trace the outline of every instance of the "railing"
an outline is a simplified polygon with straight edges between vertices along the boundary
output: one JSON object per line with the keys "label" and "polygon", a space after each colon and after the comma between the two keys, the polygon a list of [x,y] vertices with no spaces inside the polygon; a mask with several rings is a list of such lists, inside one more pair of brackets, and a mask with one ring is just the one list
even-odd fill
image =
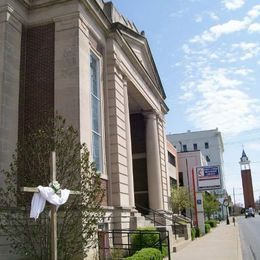
{"label": "railing", "polygon": [[[99,255],[101,260],[110,259],[112,255],[114,250],[122,251],[121,257],[117,258],[119,259],[123,256],[130,256],[135,252],[145,247],[150,247],[159,249],[163,254],[163,248],[167,246],[168,259],[171,260],[170,252],[169,233],[167,230],[161,231],[131,230],[127,230],[121,229],[123,230],[101,231],[98,232],[99,242]],[[152,237],[157,237],[157,240],[149,243],[148,235],[156,235]],[[133,245],[133,239],[135,235],[138,235],[138,239]]]}
{"label": "railing", "polygon": [[[140,205],[136,204],[136,208],[142,212],[143,211],[150,212],[151,216],[151,218],[149,215],[145,215],[145,219],[146,218],[154,223],[155,226],[159,226],[158,225],[162,226],[166,226],[168,225],[173,226],[173,232],[175,236],[175,239],[177,239],[177,234],[181,234],[184,235],[184,231],[185,227],[184,226],[178,219],[179,216],[174,215],[173,213],[168,211],[162,210],[155,210],[146,208]],[[183,221],[188,222],[192,221],[191,220],[187,218]],[[162,222],[158,221],[158,218],[165,220]],[[167,225],[167,221],[171,223]]]}

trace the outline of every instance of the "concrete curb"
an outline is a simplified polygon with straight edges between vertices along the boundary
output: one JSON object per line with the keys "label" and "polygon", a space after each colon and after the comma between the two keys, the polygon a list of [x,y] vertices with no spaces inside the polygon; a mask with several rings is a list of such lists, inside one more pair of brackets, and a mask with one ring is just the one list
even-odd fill
{"label": "concrete curb", "polygon": [[238,221],[236,222],[237,236],[237,256],[238,258],[236,259],[240,260],[243,260],[242,253],[241,243],[240,234]]}

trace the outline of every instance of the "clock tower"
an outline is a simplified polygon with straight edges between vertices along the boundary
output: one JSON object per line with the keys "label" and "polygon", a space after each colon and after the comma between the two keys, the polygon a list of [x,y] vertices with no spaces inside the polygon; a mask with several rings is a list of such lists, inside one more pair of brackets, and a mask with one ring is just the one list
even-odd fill
{"label": "clock tower", "polygon": [[253,207],[254,208],[255,206],[253,189],[251,173],[250,164],[250,162],[244,150],[245,149],[243,149],[239,164],[240,164],[241,171],[242,185],[243,186],[244,202],[245,208]]}

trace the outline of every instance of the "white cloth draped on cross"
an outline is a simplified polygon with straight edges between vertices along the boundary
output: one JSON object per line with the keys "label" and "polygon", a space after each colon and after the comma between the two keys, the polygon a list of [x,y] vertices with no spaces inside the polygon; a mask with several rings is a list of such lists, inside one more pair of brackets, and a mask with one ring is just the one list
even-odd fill
{"label": "white cloth draped on cross", "polygon": [[59,206],[65,204],[68,199],[70,192],[70,190],[66,189],[59,189],[60,193],[58,195],[52,187],[49,187],[37,186],[38,192],[35,192],[32,199],[31,205],[30,218],[34,218],[36,220],[39,216],[39,215],[44,209],[46,202],[46,200],[53,205],[55,205],[57,210]]}
{"label": "white cloth draped on cross", "polygon": [[51,182],[49,187],[44,187],[40,186],[36,187],[21,187],[21,192],[33,192],[34,194],[31,205],[30,217],[37,219],[39,215],[43,210],[46,204],[46,200],[51,203],[50,209],[51,208],[50,220],[51,224],[51,260],[58,260],[57,251],[57,208],[68,200],[69,195],[80,195],[81,193],[80,191],[76,191],[64,189],[60,189],[60,185],[56,179],[56,154],[53,150],[50,157],[50,174],[51,172],[50,180]]}

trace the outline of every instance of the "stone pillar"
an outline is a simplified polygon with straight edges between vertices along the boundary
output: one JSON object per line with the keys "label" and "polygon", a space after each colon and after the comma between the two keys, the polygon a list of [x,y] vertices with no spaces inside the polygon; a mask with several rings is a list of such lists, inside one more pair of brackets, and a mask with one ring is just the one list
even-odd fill
{"label": "stone pillar", "polygon": [[[195,212],[193,213],[197,214],[198,226],[200,229],[202,233],[203,236],[205,233],[205,217],[203,205],[203,197],[202,192],[196,192],[196,203],[197,213]],[[197,202],[199,201],[200,203]]]}
{"label": "stone pillar", "polygon": [[146,147],[147,169],[148,182],[149,202],[150,208],[155,210],[159,209],[163,209],[162,185],[161,173],[160,162],[160,156],[159,147],[158,134],[157,117],[156,113],[153,112],[145,114],[146,120]]}
{"label": "stone pillar", "polygon": [[117,59],[114,50],[114,46],[113,39],[109,39],[107,43],[107,53],[106,57],[107,61],[107,94],[108,100],[107,104],[108,116],[108,129],[107,129],[109,145],[108,144],[109,160],[109,173],[111,180],[110,185],[112,192],[111,200],[112,206],[119,207],[129,207],[129,190],[128,169],[127,134],[127,130],[126,123],[127,121],[125,107],[125,99],[124,82],[122,74],[117,63]]}
{"label": "stone pillar", "polygon": [[65,118],[68,124],[71,124],[79,130],[79,42],[79,18],[74,15],[55,19],[55,87],[54,91],[55,95],[54,102],[55,112],[57,112]]}
{"label": "stone pillar", "polygon": [[127,142],[127,161],[128,175],[129,195],[129,206],[131,207],[135,207],[134,187],[133,165],[132,152],[131,133],[130,119],[129,106],[128,94],[127,81],[124,81],[124,95],[125,101],[124,99],[125,105],[125,116],[126,128],[126,132],[127,138],[126,136]]}
{"label": "stone pillar", "polygon": [[[0,7],[0,169],[8,169],[9,165],[12,160],[12,155],[15,151],[18,138],[18,114],[19,96],[20,74],[20,66],[21,44],[22,25],[13,15],[8,8]],[[3,181],[0,175],[0,186]]]}
{"label": "stone pillar", "polygon": [[[80,141],[87,144],[88,149],[90,150],[92,146],[91,143],[91,115],[89,111],[91,111],[91,97],[90,92],[91,94],[90,77],[90,41],[89,32],[85,20],[81,17],[79,21],[79,100],[80,126]],[[105,162],[105,156],[103,156],[104,160]]]}
{"label": "stone pillar", "polygon": [[[0,170],[4,169],[8,170],[12,159],[12,155],[15,151],[18,139],[18,120],[19,98],[20,76],[20,65],[21,47],[22,25],[14,16],[10,8],[2,6],[0,8]],[[0,255],[0,259],[13,260],[21,258],[10,253],[10,243],[7,239],[7,237],[0,233],[0,242],[1,246]],[[0,174],[0,186],[4,185],[4,178]],[[4,4],[2,0],[0,4]]]}

